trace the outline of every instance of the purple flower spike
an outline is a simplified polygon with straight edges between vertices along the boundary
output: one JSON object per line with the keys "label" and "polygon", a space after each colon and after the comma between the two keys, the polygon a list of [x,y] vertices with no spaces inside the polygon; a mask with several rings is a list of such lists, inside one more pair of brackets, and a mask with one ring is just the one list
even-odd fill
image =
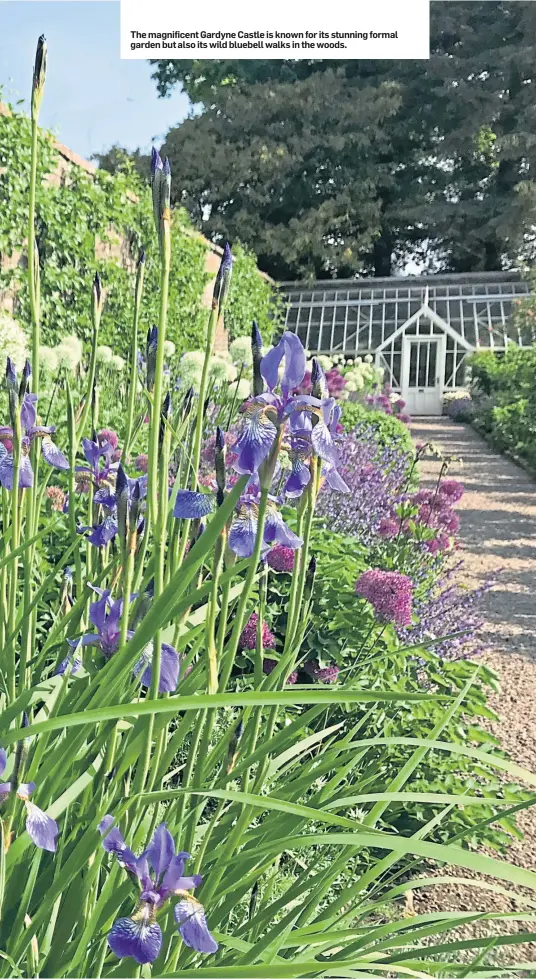
{"label": "purple flower spike", "polygon": [[4,748],[0,748],[0,777],[2,776],[5,770],[7,763],[7,754]]}
{"label": "purple flower spike", "polygon": [[160,927],[155,921],[151,921],[151,910],[148,906],[143,908],[131,918],[120,918],[114,924],[108,938],[108,943],[114,954],[120,958],[132,957],[138,964],[144,965],[154,962],[159,955],[162,944],[162,933]]}
{"label": "purple flower spike", "polygon": [[[55,820],[40,809],[30,801],[26,801],[27,818],[26,819],[26,829],[31,839],[37,847],[54,853],[56,849],[56,837],[59,831],[58,825]],[[24,787],[19,785],[18,795]],[[27,788],[31,788],[31,782]]]}
{"label": "purple flower spike", "polygon": [[209,931],[203,906],[195,898],[186,894],[179,903],[175,906],[174,913],[180,935],[187,946],[199,952],[206,953],[214,953],[218,950],[219,946]]}
{"label": "purple flower spike", "polygon": [[174,517],[185,519],[201,519],[214,510],[214,504],[212,499],[208,494],[184,490],[179,490],[177,495],[173,512]]}

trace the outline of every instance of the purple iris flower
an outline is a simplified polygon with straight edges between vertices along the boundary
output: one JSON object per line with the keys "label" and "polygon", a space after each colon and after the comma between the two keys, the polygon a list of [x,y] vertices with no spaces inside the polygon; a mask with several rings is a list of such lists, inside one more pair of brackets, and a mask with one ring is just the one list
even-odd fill
{"label": "purple iris flower", "polygon": [[[21,426],[24,433],[22,439],[19,478],[19,488],[31,488],[33,484],[33,472],[29,456],[32,443],[36,439],[41,439],[41,446],[42,456],[49,465],[58,470],[69,470],[69,464],[65,456],[52,440],[52,436],[55,431],[55,426],[45,426],[37,425],[37,394],[25,393],[20,409]],[[13,490],[13,478],[14,462],[12,450],[13,444],[13,428],[3,425],[0,429],[0,484],[7,490]]]}
{"label": "purple iris flower", "polygon": [[[9,782],[0,782],[0,803],[6,800],[12,791],[16,792],[17,798],[24,802],[26,810],[26,830],[35,845],[39,848],[52,852],[56,851],[56,839],[59,829],[55,820],[30,801],[30,797],[35,790],[36,786],[33,782],[20,784],[15,787]],[[7,763],[7,755],[4,749],[0,747],[0,776],[4,773]]]}
{"label": "purple iris flower", "polygon": [[[91,586],[99,596],[98,600],[89,606],[89,620],[98,632],[85,634],[75,640],[67,640],[73,651],[59,666],[56,673],[63,674],[71,667],[71,673],[76,673],[81,665],[76,653],[79,649],[89,645],[98,646],[107,661],[117,651],[119,644],[123,603],[122,599],[112,600],[110,591]],[[176,690],[179,678],[179,658],[175,649],[167,643],[162,643],[161,652],[161,666],[159,686],[159,693],[172,692]],[[147,687],[151,686],[153,649],[150,643],[143,651],[133,669],[134,676],[139,677],[142,684]],[[135,633],[128,631],[126,636],[130,639]],[[130,601],[134,599],[137,595],[132,595]]]}
{"label": "purple iris flower", "polygon": [[[92,526],[81,526],[76,529],[79,534],[86,534],[87,541],[97,547],[104,547],[118,534],[117,512],[118,492],[117,481],[120,462],[112,462],[112,456],[115,450],[108,442],[101,443],[83,439],[84,453],[90,466],[77,466],[79,489],[84,489],[86,483],[93,482],[96,487],[94,503],[103,507],[110,512],[104,517],[103,521]],[[123,474],[127,496],[127,512],[135,496],[139,500],[146,498],[148,477],[144,475],[134,479]],[[140,512],[138,523],[138,531],[140,531],[143,519]],[[101,457],[104,461],[104,466],[100,466]]]}
{"label": "purple iris flower", "polygon": [[106,814],[98,828],[103,838],[103,847],[107,852],[115,853],[119,862],[139,888],[139,904],[132,916],[116,919],[108,936],[108,945],[119,958],[131,957],[140,964],[154,963],[160,952],[162,944],[162,931],[156,919],[158,913],[168,900],[179,899],[174,908],[174,916],[182,939],[187,946],[199,952],[212,953],[217,952],[218,944],[209,931],[203,906],[188,891],[198,886],[203,881],[200,875],[184,876],[185,862],[191,858],[189,853],[182,851],[176,853],[173,839],[164,822],[158,826],[149,845],[138,858],[127,845],[119,829],[111,827],[115,817]]}
{"label": "purple iris flower", "polygon": [[[277,439],[288,425],[291,434],[299,435],[309,452],[300,451],[300,473],[294,472],[296,478],[291,486],[291,491],[295,496],[299,479],[304,487],[308,481],[301,470],[307,456],[315,454],[332,466],[338,466],[338,455],[331,433],[330,424],[335,404],[334,399],[291,394],[301,383],[305,374],[306,360],[304,348],[298,336],[286,330],[277,345],[261,359],[260,372],[270,390],[247,401],[241,410],[245,417],[245,427],[234,448],[238,456],[235,466],[236,472],[255,474],[267,458]],[[279,384],[280,394],[276,395],[274,391]],[[281,362],[284,371],[279,378]]]}
{"label": "purple iris flower", "polygon": [[[244,558],[252,556],[254,549],[258,526],[258,500],[259,488],[255,483],[251,483],[240,501],[237,514],[231,526],[228,542],[231,549],[238,556]],[[267,505],[263,536],[264,554],[273,546],[282,545],[295,550],[302,546],[303,540],[294,533],[285,523],[278,508],[276,497],[269,496]]]}

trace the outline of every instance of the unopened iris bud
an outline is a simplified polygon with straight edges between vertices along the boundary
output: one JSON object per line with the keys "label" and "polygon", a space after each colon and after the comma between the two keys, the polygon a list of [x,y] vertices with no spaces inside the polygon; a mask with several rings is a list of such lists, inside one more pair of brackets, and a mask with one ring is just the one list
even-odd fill
{"label": "unopened iris bud", "polygon": [[120,463],[117,471],[115,491],[117,514],[118,535],[123,543],[126,541],[127,531],[128,507],[128,479],[121,464]]}
{"label": "unopened iris bud", "polygon": [[324,372],[322,367],[316,358],[313,358],[311,376],[312,392],[312,396],[322,401],[327,395],[327,384]]}
{"label": "unopened iris bud", "polygon": [[158,237],[160,232],[160,221],[161,213],[160,208],[161,188],[163,176],[163,162],[157,150],[153,146],[151,157],[150,178],[150,182],[152,194],[153,213],[156,231]]}
{"label": "unopened iris bud", "polygon": [[6,367],[6,384],[8,392],[9,411],[11,427],[16,430],[17,424],[17,420],[19,416],[19,398],[16,372],[11,358],[7,356]]}
{"label": "unopened iris bud", "polygon": [[17,387],[17,377],[15,368],[13,362],[8,355],[6,362],[6,372],[5,372],[7,388],[10,390]]}
{"label": "unopened iris bud", "polygon": [[188,416],[192,408],[194,396],[194,390],[191,386],[187,391],[184,397],[182,405],[181,413],[184,419]]}
{"label": "unopened iris bud", "polygon": [[129,530],[131,534],[135,533],[137,529],[140,511],[141,500],[140,485],[139,480],[136,480],[132,493],[129,517]]}
{"label": "unopened iris bud", "polygon": [[218,315],[222,315],[231,280],[233,259],[229,243],[226,243],[224,249],[219,269],[215,279],[212,304],[212,308],[218,311]]}
{"label": "unopened iris bud", "polygon": [[261,373],[260,367],[263,355],[263,343],[261,334],[257,322],[253,321],[251,333],[251,343],[253,367],[253,393],[256,397],[264,392],[264,382]]}
{"label": "unopened iris bud", "polygon": [[164,398],[161,411],[159,435],[159,446],[162,447],[166,430],[166,422],[169,418],[171,414],[171,396],[169,392],[167,392]]}
{"label": "unopened iris bud", "polygon": [[309,600],[313,590],[316,573],[316,558],[312,555],[306,574],[304,593],[305,602]]}
{"label": "unopened iris bud", "polygon": [[230,774],[236,765],[238,756],[238,751],[244,728],[243,721],[240,721],[235,730],[229,744],[227,763],[227,769],[226,773]]}
{"label": "unopened iris bud", "polygon": [[42,99],[46,77],[47,55],[47,48],[45,36],[41,35],[38,40],[34,65],[32,88],[31,107],[31,115],[33,120],[37,120]]}
{"label": "unopened iris bud", "polygon": [[217,487],[217,505],[221,506],[224,500],[226,481],[225,465],[226,453],[225,435],[219,426],[216,433],[215,448],[215,467]]}
{"label": "unopened iris bud", "polygon": [[155,381],[158,340],[158,328],[154,326],[148,330],[146,350],[147,382],[148,391],[153,389]]}
{"label": "unopened iris bud", "polygon": [[146,254],[144,250],[142,249],[139,256],[138,262],[138,266],[140,266],[145,265],[146,261]]}
{"label": "unopened iris bud", "polygon": [[97,271],[94,278],[92,288],[92,310],[94,323],[97,323],[100,318],[100,315],[102,311],[102,303],[103,299],[101,279]]}
{"label": "unopened iris bud", "polygon": [[259,891],[259,885],[257,880],[252,888],[251,893],[249,905],[249,919],[253,918],[255,913],[258,901]]}
{"label": "unopened iris bud", "polygon": [[21,381],[19,387],[19,403],[22,404],[25,395],[28,391],[29,387],[29,379],[31,375],[31,368],[30,361],[26,359],[22,374]]}
{"label": "unopened iris bud", "polygon": [[160,205],[161,209],[161,217],[170,217],[166,212],[170,207],[171,185],[171,170],[168,158],[164,160],[163,170],[162,189]]}

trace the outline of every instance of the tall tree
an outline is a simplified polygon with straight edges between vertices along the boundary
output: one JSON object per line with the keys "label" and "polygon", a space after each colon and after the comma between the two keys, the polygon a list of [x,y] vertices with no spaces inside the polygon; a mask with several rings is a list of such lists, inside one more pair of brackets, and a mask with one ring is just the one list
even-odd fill
{"label": "tall tree", "polygon": [[400,97],[392,84],[357,90],[343,75],[329,70],[297,82],[255,85],[246,92],[229,88],[220,94],[217,106],[187,121],[169,133],[162,151],[169,157],[180,201],[209,236],[217,240],[238,238],[254,249],[264,270],[278,278],[331,276],[335,273],[349,275],[364,268],[362,256],[369,254],[381,224],[381,201],[377,191],[382,179],[379,157],[387,151],[385,119],[397,111]]}
{"label": "tall tree", "polygon": [[[428,267],[463,271],[502,268],[514,262],[520,253],[532,258],[533,226],[536,222],[536,192],[532,176],[536,163],[536,5],[528,0],[513,3],[502,0],[465,0],[455,3],[439,1],[431,3],[431,56],[429,61],[158,61],[154,73],[161,95],[179,81],[202,112],[169,134],[167,146],[177,145],[190,161],[184,166],[178,157],[185,203],[208,234],[239,236],[255,248],[262,237],[264,267],[319,273],[345,275],[355,268],[386,276],[412,256]],[[301,193],[294,200],[289,194],[277,220],[269,202],[277,197],[276,183],[258,211],[260,191],[244,193],[244,180],[250,171],[254,183],[263,177],[262,167],[255,167],[247,129],[240,134],[240,117],[248,103],[260,109],[270,91],[276,116],[279,97],[285,106],[287,133],[292,130],[292,112],[299,133],[300,93],[310,93],[322,103],[307,121],[316,127],[321,116],[332,140],[321,166],[323,192],[317,198],[315,167],[302,170]],[[362,106],[370,102],[373,93],[392,93],[398,108],[379,112],[371,138],[361,132],[360,151],[353,159],[338,124],[333,78],[347,100]],[[358,223],[350,261],[345,257],[346,241],[333,245],[328,222],[322,237],[324,200],[332,168],[334,185],[353,187],[366,183],[372,196],[366,201],[361,193],[348,199],[347,226]],[[304,255],[303,246],[314,248],[310,264],[292,254],[289,238],[302,222],[304,194],[307,199],[307,224],[311,233],[322,236],[316,243],[301,241],[296,250]],[[208,159],[188,153],[188,144],[202,148]],[[293,159],[299,167],[300,152],[294,140]],[[364,125],[359,109],[353,125]],[[273,169],[271,180],[277,182],[277,169]],[[292,109],[291,89],[297,94]],[[251,134],[261,139],[260,129]]]}

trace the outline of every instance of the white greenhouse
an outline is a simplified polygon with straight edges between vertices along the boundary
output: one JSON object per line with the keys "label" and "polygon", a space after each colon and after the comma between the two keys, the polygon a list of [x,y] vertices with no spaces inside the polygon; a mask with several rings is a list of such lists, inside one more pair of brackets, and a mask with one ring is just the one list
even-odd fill
{"label": "white greenhouse", "polygon": [[523,344],[522,336],[511,325],[512,303],[529,295],[529,287],[515,271],[392,278],[317,281],[311,285],[285,282],[281,284],[281,291],[287,304],[285,328],[298,334],[308,352],[331,355],[342,354],[349,358],[371,354],[384,373],[385,381],[406,400],[408,412],[415,415],[439,415],[444,393],[465,387],[467,355],[483,347],[503,351],[510,342]]}

